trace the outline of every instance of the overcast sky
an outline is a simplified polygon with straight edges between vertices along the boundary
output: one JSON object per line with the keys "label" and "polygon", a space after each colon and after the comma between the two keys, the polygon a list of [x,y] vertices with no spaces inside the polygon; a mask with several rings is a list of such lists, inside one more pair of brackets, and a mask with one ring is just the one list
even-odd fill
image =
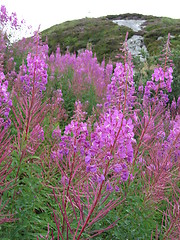
{"label": "overcast sky", "polygon": [[30,25],[36,30],[40,24],[41,26],[40,30],[43,30],[54,25],[70,20],[76,19],[80,19],[86,17],[97,17],[104,16],[112,14],[133,13],[140,13],[149,15],[160,16],[175,18],[180,19],[180,0],[122,0],[124,1],[118,0],[62,0],[64,1],[58,0],[0,0],[0,5],[5,5],[9,13],[12,12],[16,12],[19,19],[25,19],[28,25]]}

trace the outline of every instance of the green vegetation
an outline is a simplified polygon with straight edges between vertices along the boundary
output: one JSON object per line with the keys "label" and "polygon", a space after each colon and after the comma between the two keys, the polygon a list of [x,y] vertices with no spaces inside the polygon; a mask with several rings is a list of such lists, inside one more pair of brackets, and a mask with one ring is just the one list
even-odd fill
{"label": "green vegetation", "polygon": [[[104,55],[107,61],[110,57],[112,61],[115,60],[115,56],[119,53],[120,43],[124,42],[125,35],[128,30],[129,34],[129,38],[134,34],[133,30],[123,26],[119,26],[111,21],[113,20],[122,19],[147,20],[145,24],[145,28],[137,33],[135,34],[144,35],[144,41],[149,53],[152,55],[159,54],[161,49],[163,38],[167,38],[168,33],[174,36],[171,40],[172,48],[176,50],[180,48],[180,19],[175,19],[160,17],[149,16],[138,14],[124,14],[120,15],[109,15],[105,17],[95,18],[86,18],[72,21],[68,21],[61,24],[56,25],[42,32],[42,37],[45,41],[46,35],[48,38],[48,43],[50,50],[50,52],[55,51],[58,44],[60,45],[63,54],[67,49],[71,52],[76,52],[81,49],[85,49],[88,43],[92,44],[92,49],[96,54],[99,61],[102,61]],[[158,37],[163,37],[159,41]]]}
{"label": "green vegetation", "polygon": [[129,33],[129,37],[133,36],[133,31],[126,27],[121,27],[111,21],[105,17],[101,18],[86,18],[78,20],[70,21],[54,26],[42,32],[42,39],[45,40],[47,35],[48,39],[49,50],[51,54],[51,52],[55,52],[57,45],[60,45],[61,51],[63,54],[67,49],[71,52],[78,52],[78,50],[85,49],[88,43],[92,46],[92,50],[97,54],[98,61],[102,61],[104,56],[108,60],[114,60],[116,55],[119,53],[119,48],[121,47],[121,43],[124,41],[127,30]]}
{"label": "green vegetation", "polygon": [[[170,47],[177,50],[180,49],[180,19],[174,19],[166,18],[162,17],[164,18],[158,18],[147,22],[147,25],[145,29],[144,40],[145,44],[147,47],[148,51],[151,55],[155,55],[160,53],[161,51],[162,42],[164,42],[164,38],[167,38],[168,33],[170,33],[172,35],[171,42],[172,46]],[[158,38],[161,37],[161,38],[159,41]]]}
{"label": "green vegetation", "polygon": [[[127,38],[131,38],[134,34],[143,36],[145,44],[149,53],[149,58],[148,56],[144,68],[138,59],[134,59],[134,64],[138,74],[134,78],[141,82],[141,79],[147,79],[146,77],[151,75],[152,71],[151,64],[153,67],[157,64],[163,46],[167,39],[168,33],[171,33],[171,49],[173,54],[172,59],[175,65],[173,77],[174,75],[174,81],[172,86],[173,92],[170,96],[171,101],[175,96],[176,100],[180,93],[180,82],[179,78],[180,74],[180,58],[179,60],[180,52],[180,19],[174,19],[163,17],[157,17],[138,14],[123,14],[121,15],[110,15],[98,18],[86,18],[72,21],[68,21],[61,24],[58,24],[42,32],[42,41],[48,38],[49,54],[56,51],[56,46],[60,44],[61,52],[63,55],[67,50],[72,53],[78,53],[79,50],[86,49],[87,44],[91,46],[93,53],[95,53],[99,62],[100,62],[105,58],[106,64],[110,59],[114,64],[117,60],[116,56],[120,53],[120,47],[125,38],[126,32],[130,33]],[[118,19],[124,19],[145,20],[144,29],[135,34],[132,29],[113,23],[112,21]],[[148,64],[148,69],[145,68]]]}

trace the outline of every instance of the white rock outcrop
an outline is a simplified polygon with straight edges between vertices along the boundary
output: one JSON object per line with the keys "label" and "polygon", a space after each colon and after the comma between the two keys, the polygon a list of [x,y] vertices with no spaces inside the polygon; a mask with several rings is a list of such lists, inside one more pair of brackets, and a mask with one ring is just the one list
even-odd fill
{"label": "white rock outcrop", "polygon": [[130,28],[134,31],[137,32],[141,30],[142,30],[143,26],[141,25],[143,24],[147,21],[145,20],[113,20],[113,22],[118,24],[120,26],[125,26]]}
{"label": "white rock outcrop", "polygon": [[[139,56],[141,61],[143,61],[145,60],[143,56],[142,55],[142,51],[148,54],[147,48],[146,47],[144,43],[144,37],[143,37],[140,35],[134,34],[130,39],[129,38],[127,42],[129,50],[133,57],[134,56]],[[147,21],[145,20],[114,20],[112,21],[120,26],[125,26],[130,28],[135,32],[137,32],[143,30],[144,26],[141,26]]]}

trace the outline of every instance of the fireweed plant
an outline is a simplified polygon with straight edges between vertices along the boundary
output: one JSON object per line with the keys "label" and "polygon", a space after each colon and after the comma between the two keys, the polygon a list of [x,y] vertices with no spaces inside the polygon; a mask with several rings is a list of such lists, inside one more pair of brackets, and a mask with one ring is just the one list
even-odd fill
{"label": "fireweed plant", "polygon": [[[23,63],[20,67],[20,69],[16,79],[14,79],[13,95],[16,100],[16,105],[12,107],[14,118],[13,122],[16,129],[16,153],[19,159],[16,176],[16,179],[18,179],[20,169],[23,161],[34,161],[32,160],[39,157],[33,155],[37,152],[44,139],[44,132],[43,128],[42,123],[47,114],[51,104],[49,104],[45,101],[43,101],[43,93],[46,89],[47,79],[47,69],[48,67],[46,63],[47,53],[48,50],[47,45],[40,46],[39,41],[39,37],[38,33],[35,33],[33,40],[36,47],[32,51],[28,53],[26,60],[27,64]],[[14,193],[13,199],[15,196],[15,190]]]}
{"label": "fireweed plant", "polygon": [[180,156],[179,145],[180,141],[179,120],[179,115],[176,108],[176,102],[172,102],[170,110],[167,109],[168,97],[167,93],[171,92],[172,74],[173,71],[171,65],[168,64],[168,53],[170,50],[169,44],[170,35],[168,35],[167,43],[165,47],[166,53],[164,56],[164,65],[155,69],[151,81],[147,81],[143,91],[143,86],[139,86],[139,93],[141,97],[142,104],[138,116],[135,120],[137,129],[139,133],[139,138],[137,146],[135,147],[134,156],[132,167],[132,172],[135,166],[135,162],[140,168],[140,172],[143,179],[145,195],[145,201],[150,201],[154,203],[160,203],[167,204],[166,210],[158,209],[157,204],[156,207],[159,211],[163,211],[163,214],[166,220],[162,220],[162,226],[160,232],[164,231],[163,227],[164,221],[167,223],[167,217],[171,218],[168,230],[164,234],[163,239],[167,239],[168,235],[172,239],[178,238],[179,234],[179,210],[176,209],[179,204],[179,164]]}
{"label": "fireweed plant", "polygon": [[[178,114],[173,121],[167,109],[168,97],[167,93],[171,91],[172,73],[172,68],[167,65],[168,55],[166,54],[164,60],[164,65],[155,69],[151,81],[147,81],[145,87],[139,86],[139,91],[136,95],[133,79],[133,70],[131,62],[131,58],[127,50],[127,42],[125,41],[125,55],[123,63],[117,63],[111,81],[107,87],[106,98],[103,109],[98,122],[84,121],[85,117],[80,102],[76,103],[77,110],[75,112],[74,119],[65,128],[63,136],[59,129],[55,129],[51,136],[57,140],[52,148],[51,155],[52,174],[54,174],[53,169],[57,169],[60,174],[61,180],[57,186],[47,184],[53,191],[54,197],[59,206],[59,210],[52,209],[57,229],[57,238],[66,239],[70,238],[75,239],[81,239],[82,237],[92,238],[98,235],[114,226],[118,220],[111,224],[105,229],[93,229],[93,225],[107,215],[109,211],[123,203],[128,195],[128,189],[136,177],[142,178],[143,184],[144,202],[152,201],[155,204],[160,202],[167,203],[167,207],[166,212],[162,212],[165,219],[167,230],[164,232],[164,220],[162,220],[162,224],[160,232],[163,232],[165,238],[171,232],[178,234],[179,224],[178,218],[179,214],[169,215],[171,211],[176,209],[178,205],[179,187],[178,189],[179,175],[179,148],[180,134],[178,125],[179,119]],[[165,48],[169,50],[169,36]],[[160,233],[152,231],[151,237]],[[168,217],[171,217],[171,222],[168,227]],[[170,201],[170,195],[173,195],[171,203]],[[161,211],[156,205],[157,210]]]}
{"label": "fireweed plant", "polygon": [[3,72],[0,72],[0,188],[0,225],[1,223],[14,221],[13,216],[8,213],[4,213],[4,209],[8,202],[3,202],[2,200],[2,196],[4,192],[8,190],[11,186],[12,185],[12,181],[6,181],[7,176],[11,173],[12,170],[11,165],[11,161],[10,154],[12,150],[11,139],[13,138],[10,136],[9,127],[11,123],[11,122],[9,118],[9,113],[10,109],[12,106],[12,101],[10,98],[10,94],[7,90],[8,86],[8,83],[4,76]]}
{"label": "fireweed plant", "polygon": [[[103,239],[178,239],[180,232],[180,184],[180,98],[169,103],[168,94],[171,90],[173,68],[170,59],[170,34],[165,46],[160,65],[155,68],[151,78],[143,85],[139,85],[136,92],[133,77],[133,69],[132,60],[127,47],[127,33],[123,49],[123,60],[116,63],[114,70],[111,63],[105,65],[104,61],[100,65],[90,49],[81,52],[77,55],[68,53],[61,55],[59,46],[56,52],[48,56],[48,47],[46,43],[42,43],[38,32],[27,42],[23,40],[9,47],[5,30],[5,23],[9,19],[5,7],[1,7],[0,54],[0,204],[0,235],[2,239]],[[135,211],[141,212],[143,208],[144,221],[134,222]],[[17,58],[16,53],[20,53],[21,60]],[[128,230],[135,225],[132,232]],[[145,233],[143,226],[147,228]]]}
{"label": "fireweed plant", "polygon": [[70,54],[68,51],[65,55],[61,55],[60,51],[60,47],[57,47],[56,54],[52,53],[49,58],[48,66],[49,76],[50,81],[48,83],[48,93],[52,89],[60,88],[62,92],[64,101],[64,107],[69,117],[72,117],[74,109],[75,100],[79,99],[83,104],[84,109],[87,111],[88,115],[92,115],[93,107],[98,103],[102,104],[105,97],[107,84],[109,84],[113,69],[113,65],[109,62],[105,67],[105,61],[100,65],[90,49],[84,51],[79,53],[77,58],[75,54]]}

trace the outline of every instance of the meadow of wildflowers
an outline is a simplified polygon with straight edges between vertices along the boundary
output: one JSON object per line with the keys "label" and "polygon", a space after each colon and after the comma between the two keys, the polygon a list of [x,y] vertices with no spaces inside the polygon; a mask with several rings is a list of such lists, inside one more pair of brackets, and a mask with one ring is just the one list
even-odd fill
{"label": "meadow of wildflowers", "polygon": [[0,239],[115,239],[179,239],[180,229],[180,97],[170,102],[167,94],[172,91],[171,86],[173,79],[173,67],[169,58],[170,46],[170,33],[164,46],[165,52],[159,64],[154,70],[151,79],[147,79],[146,84],[137,86],[133,79],[133,66],[131,56],[128,51],[127,44],[128,32],[123,47],[123,58],[114,66],[110,61],[106,66],[104,60],[100,65],[90,49],[85,50],[77,55],[68,53],[61,55],[59,45],[57,51],[49,56],[47,43],[43,43],[38,32],[31,38],[11,44],[5,29],[7,23],[14,29],[21,28],[15,15],[8,15],[5,6],[1,6],[0,13],[0,160]]}

